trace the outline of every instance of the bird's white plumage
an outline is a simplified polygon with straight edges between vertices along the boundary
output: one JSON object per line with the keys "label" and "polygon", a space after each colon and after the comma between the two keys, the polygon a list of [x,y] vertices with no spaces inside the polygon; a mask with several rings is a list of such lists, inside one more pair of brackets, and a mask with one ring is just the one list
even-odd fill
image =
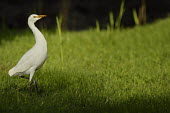
{"label": "bird's white plumage", "polygon": [[30,80],[29,78],[30,82],[34,74],[35,70],[39,69],[44,63],[47,58],[47,43],[43,35],[37,28],[34,24],[36,21],[45,16],[41,15],[43,16],[39,15],[41,16],[34,14],[32,14],[28,19],[28,24],[33,33],[34,34],[36,43],[35,44],[29,51],[25,53],[16,65],[16,66],[9,70],[8,74],[11,76],[18,76],[27,75],[29,74],[30,76]]}

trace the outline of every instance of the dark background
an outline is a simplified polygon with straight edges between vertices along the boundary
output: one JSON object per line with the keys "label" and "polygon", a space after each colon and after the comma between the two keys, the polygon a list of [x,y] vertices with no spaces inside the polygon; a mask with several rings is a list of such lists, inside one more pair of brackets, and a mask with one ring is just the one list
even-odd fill
{"label": "dark background", "polygon": [[[115,20],[116,19],[119,13],[120,6],[121,2],[121,0],[1,0],[0,3],[0,29],[6,29],[4,28],[13,29],[20,29],[27,28],[27,19],[29,15],[34,13],[39,14],[44,14],[48,15],[48,18],[44,19],[41,20],[41,25],[38,26],[40,27],[47,28],[51,29],[56,27],[56,16],[62,15],[63,17],[62,29],[73,30],[78,30],[91,28],[96,26],[95,25],[96,20],[99,20],[99,22],[102,28],[106,28],[107,24],[108,22],[109,24],[109,12],[113,11],[114,15]],[[125,0],[125,11],[121,24],[124,27],[130,27],[134,26],[134,22],[133,18],[132,11],[135,8],[138,14],[138,16],[142,14],[140,11],[142,8],[142,1],[145,1],[145,6],[144,13],[146,16],[146,20],[142,23],[147,23],[155,21],[157,19],[164,18],[168,16],[170,11],[170,0]]]}

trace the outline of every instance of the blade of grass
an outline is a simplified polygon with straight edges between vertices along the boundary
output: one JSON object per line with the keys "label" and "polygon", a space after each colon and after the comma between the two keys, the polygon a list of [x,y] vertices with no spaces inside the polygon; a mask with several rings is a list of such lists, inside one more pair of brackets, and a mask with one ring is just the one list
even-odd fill
{"label": "blade of grass", "polygon": [[113,12],[110,12],[109,15],[110,27],[111,30],[115,29],[114,28],[114,17]]}
{"label": "blade of grass", "polygon": [[123,15],[125,11],[124,4],[125,4],[125,0],[122,0],[120,8],[119,16],[118,17],[115,24],[115,27],[119,29],[120,27],[121,22]]}
{"label": "blade of grass", "polygon": [[62,34],[61,28],[62,18],[60,18],[56,17],[57,27],[58,34],[60,42],[60,53],[61,65],[62,65],[61,68],[63,69],[64,60],[63,57],[63,47]]}
{"label": "blade of grass", "polygon": [[96,20],[96,32],[100,32],[100,25],[98,20]]}
{"label": "blade of grass", "polygon": [[136,25],[139,25],[139,19],[137,15],[137,13],[135,9],[133,9],[133,15],[134,21]]}

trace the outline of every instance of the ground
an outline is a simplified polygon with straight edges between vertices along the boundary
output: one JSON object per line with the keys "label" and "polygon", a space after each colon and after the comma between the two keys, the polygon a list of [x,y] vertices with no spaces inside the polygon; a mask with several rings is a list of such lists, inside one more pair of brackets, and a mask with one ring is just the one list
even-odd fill
{"label": "ground", "polygon": [[33,78],[37,80],[39,87],[39,93],[33,90],[29,91],[27,87],[29,81],[16,76],[10,77],[8,74],[8,70],[13,67],[24,53],[34,45],[34,38],[30,30],[21,31],[19,30],[9,30],[1,32],[1,37],[4,37],[0,41],[0,103],[0,113],[6,113],[10,112],[15,113],[21,112],[26,113],[70,113],[96,113],[158,113],[169,113],[170,111],[170,62],[170,19],[165,19],[148,25],[111,31],[104,30],[97,33],[95,29],[76,32],[62,32],[62,42],[61,44],[57,32],[44,30],[42,31],[48,43],[48,57],[47,61],[41,69],[36,72]]}

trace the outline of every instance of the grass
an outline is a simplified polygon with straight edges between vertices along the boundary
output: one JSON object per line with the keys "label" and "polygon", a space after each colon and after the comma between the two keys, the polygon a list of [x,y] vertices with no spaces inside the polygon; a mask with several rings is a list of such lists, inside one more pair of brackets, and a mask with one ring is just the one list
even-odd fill
{"label": "grass", "polygon": [[114,22],[115,24],[114,20],[114,16],[113,12],[110,12],[109,15],[110,28],[112,31],[114,28]]}
{"label": "grass", "polygon": [[135,25],[139,25],[139,20],[136,9],[134,9],[132,10],[133,16],[133,20],[134,18]]}
{"label": "grass", "polygon": [[64,53],[63,57],[64,61],[63,68],[61,67],[60,46],[60,42],[57,33],[48,31],[42,31],[46,38],[48,43],[48,60],[42,68],[36,72],[34,77],[37,81],[39,85],[40,90],[39,94],[33,91],[29,92],[27,88],[27,80],[17,77],[9,77],[7,73],[9,69],[13,67],[24,53],[35,43],[31,31],[22,32],[12,31],[8,31],[8,35],[1,31],[1,36],[7,36],[0,41],[0,103],[0,112],[5,113],[9,112],[16,113],[60,113],[120,113],[169,113],[170,111],[170,62],[170,33],[169,29],[170,23],[170,19],[165,19],[149,25],[143,26],[138,26],[132,29],[126,29],[109,32],[105,31],[96,32],[96,30],[92,30],[76,32],[62,32],[62,39],[63,43],[62,48]]}
{"label": "grass", "polygon": [[98,20],[96,20],[96,32],[100,32],[100,25]]}
{"label": "grass", "polygon": [[63,57],[63,47],[62,34],[61,28],[62,18],[58,19],[60,18],[56,17],[57,27],[57,29],[58,33],[57,31],[60,42],[60,45],[59,43],[60,47],[60,54],[61,64],[62,69],[63,67],[64,60]]}
{"label": "grass", "polygon": [[115,27],[118,29],[120,29],[121,25],[122,18],[125,11],[125,6],[124,8],[125,0],[122,0],[121,2],[119,15],[117,19],[116,18]]}

